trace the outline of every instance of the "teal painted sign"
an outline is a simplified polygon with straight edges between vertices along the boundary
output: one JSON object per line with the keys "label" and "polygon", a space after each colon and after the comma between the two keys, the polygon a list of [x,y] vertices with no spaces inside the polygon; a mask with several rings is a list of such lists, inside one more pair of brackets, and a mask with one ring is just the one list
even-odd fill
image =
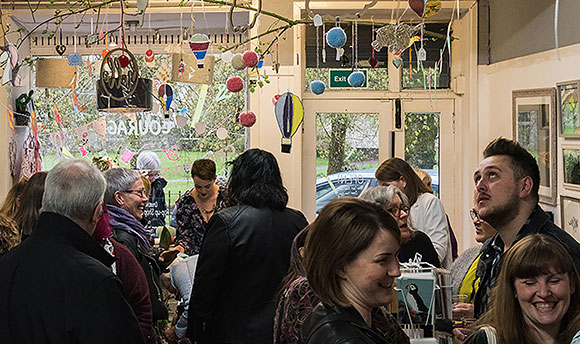
{"label": "teal painted sign", "polygon": [[[352,69],[331,69],[329,76],[329,82],[330,88],[354,88],[348,84],[348,76],[352,73]],[[365,76],[365,80],[363,85],[357,88],[367,88],[368,74],[366,68],[357,70],[363,72]]]}

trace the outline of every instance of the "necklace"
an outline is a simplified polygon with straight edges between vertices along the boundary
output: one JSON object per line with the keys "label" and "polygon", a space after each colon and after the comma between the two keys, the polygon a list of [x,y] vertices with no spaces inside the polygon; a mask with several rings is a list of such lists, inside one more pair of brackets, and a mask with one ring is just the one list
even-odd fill
{"label": "necklace", "polygon": [[215,203],[214,206],[208,210],[207,210],[204,208],[198,205],[198,207],[202,213],[208,215],[206,214],[210,214],[214,212],[216,207]]}

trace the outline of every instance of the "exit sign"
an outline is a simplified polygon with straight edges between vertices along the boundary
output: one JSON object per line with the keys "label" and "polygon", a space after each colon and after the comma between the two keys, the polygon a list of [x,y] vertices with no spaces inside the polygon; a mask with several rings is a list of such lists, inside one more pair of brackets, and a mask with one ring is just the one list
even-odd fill
{"label": "exit sign", "polygon": [[[354,88],[348,84],[348,79],[349,75],[354,71],[351,69],[331,69],[329,75],[329,82],[330,88]],[[368,76],[366,68],[357,70],[365,74],[365,80],[362,86],[357,88],[366,88],[367,86]]]}

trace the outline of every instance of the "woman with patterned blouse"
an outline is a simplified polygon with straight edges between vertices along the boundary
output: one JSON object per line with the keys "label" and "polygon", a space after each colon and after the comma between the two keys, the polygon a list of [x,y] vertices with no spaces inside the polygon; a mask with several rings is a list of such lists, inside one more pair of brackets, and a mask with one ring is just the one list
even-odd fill
{"label": "woman with patterned blouse", "polygon": [[225,207],[225,190],[215,183],[217,177],[216,172],[216,166],[214,161],[207,159],[199,159],[194,162],[191,168],[191,173],[194,183],[194,187],[186,193],[181,196],[176,203],[177,210],[176,215],[176,248],[183,253],[190,255],[199,254],[206,229],[207,224],[214,213]]}

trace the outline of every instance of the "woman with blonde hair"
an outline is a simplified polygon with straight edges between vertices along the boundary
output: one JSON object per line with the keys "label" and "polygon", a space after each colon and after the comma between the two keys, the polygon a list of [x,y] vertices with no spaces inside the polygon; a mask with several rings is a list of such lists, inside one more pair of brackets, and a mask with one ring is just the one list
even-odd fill
{"label": "woman with blonde hair", "polygon": [[23,177],[19,182],[13,185],[6,196],[3,204],[0,209],[0,213],[6,216],[11,219],[13,219],[20,204],[21,195],[29,178]]}
{"label": "woman with blonde hair", "polygon": [[466,344],[486,344],[494,342],[509,344],[536,344],[569,343],[580,328],[580,280],[573,261],[566,249],[556,239],[540,234],[525,236],[506,253],[502,263],[502,268],[491,294],[491,307],[476,324],[478,331],[467,340]]}

